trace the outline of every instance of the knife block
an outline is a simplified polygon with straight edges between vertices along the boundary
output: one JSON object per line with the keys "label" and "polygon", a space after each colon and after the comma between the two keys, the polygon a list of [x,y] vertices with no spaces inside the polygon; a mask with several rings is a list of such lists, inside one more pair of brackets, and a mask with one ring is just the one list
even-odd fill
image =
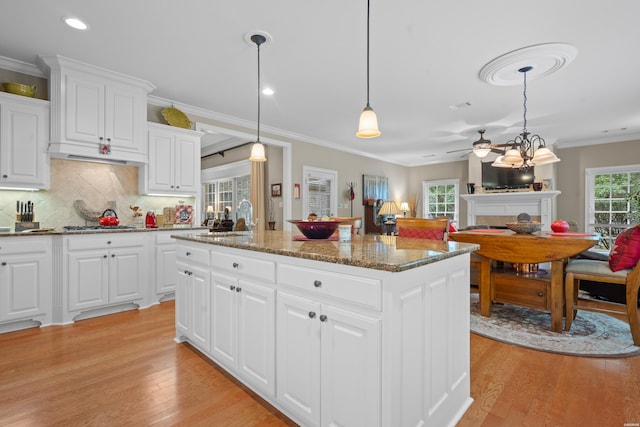
{"label": "knife block", "polygon": [[15,225],[15,232],[21,232],[27,230],[40,229],[39,222],[31,222],[23,221],[21,222],[16,222]]}

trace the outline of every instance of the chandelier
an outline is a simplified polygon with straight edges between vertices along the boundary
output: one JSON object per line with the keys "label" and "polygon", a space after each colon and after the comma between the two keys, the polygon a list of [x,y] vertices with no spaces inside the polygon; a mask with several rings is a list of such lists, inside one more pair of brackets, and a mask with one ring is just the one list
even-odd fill
{"label": "chandelier", "polygon": [[532,70],[532,66],[526,66],[517,70],[523,74],[524,87],[523,92],[524,103],[523,101],[524,112],[523,116],[524,120],[522,133],[517,136],[512,140],[508,141],[505,145],[510,148],[505,150],[504,154],[496,159],[491,165],[495,167],[505,167],[527,169],[532,166],[536,166],[558,162],[561,160],[547,147],[544,139],[538,135],[532,135],[527,130],[527,96],[526,73]]}

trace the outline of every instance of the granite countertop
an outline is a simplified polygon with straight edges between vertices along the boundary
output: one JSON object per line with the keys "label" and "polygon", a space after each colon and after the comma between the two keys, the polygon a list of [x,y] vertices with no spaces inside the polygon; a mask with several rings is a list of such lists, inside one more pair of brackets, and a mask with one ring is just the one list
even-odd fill
{"label": "granite countertop", "polygon": [[399,272],[477,250],[480,245],[447,241],[449,242],[379,235],[353,235],[351,242],[341,242],[329,240],[294,240],[294,234],[282,231],[256,231],[252,235],[229,233],[195,233],[172,236],[177,239],[234,248],[341,264],[393,272]]}
{"label": "granite countertop", "polygon": [[207,227],[194,227],[190,228],[136,228],[104,229],[91,229],[85,230],[69,231],[47,228],[18,232],[0,233],[0,237],[44,236],[51,235],[78,235],[114,233],[150,232],[165,231],[180,233],[206,232],[210,229]]}

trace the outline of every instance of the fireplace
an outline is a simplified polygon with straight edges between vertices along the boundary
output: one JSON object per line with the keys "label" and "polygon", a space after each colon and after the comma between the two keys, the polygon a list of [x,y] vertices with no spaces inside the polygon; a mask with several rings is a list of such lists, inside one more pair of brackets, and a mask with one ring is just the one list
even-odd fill
{"label": "fireplace", "polygon": [[542,223],[542,230],[549,231],[551,223],[555,218],[555,198],[561,191],[529,191],[525,192],[513,192],[460,195],[467,203],[467,225],[486,224],[493,226],[502,226],[506,223],[516,221],[518,214],[524,212],[530,215],[531,219]]}

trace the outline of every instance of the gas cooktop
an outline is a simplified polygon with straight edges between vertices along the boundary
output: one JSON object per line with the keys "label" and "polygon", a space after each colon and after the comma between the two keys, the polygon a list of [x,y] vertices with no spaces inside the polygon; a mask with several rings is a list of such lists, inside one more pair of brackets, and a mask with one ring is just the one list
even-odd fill
{"label": "gas cooktop", "polygon": [[135,229],[138,227],[123,225],[111,226],[89,225],[83,226],[63,226],[64,231],[109,231],[116,230],[131,229]]}

